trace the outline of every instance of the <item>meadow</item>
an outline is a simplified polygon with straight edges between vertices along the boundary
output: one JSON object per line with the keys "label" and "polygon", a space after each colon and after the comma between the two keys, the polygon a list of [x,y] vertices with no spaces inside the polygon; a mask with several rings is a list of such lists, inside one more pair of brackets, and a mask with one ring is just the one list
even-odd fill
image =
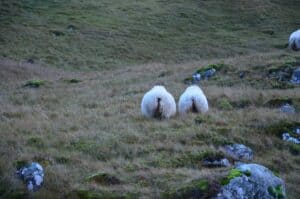
{"label": "meadow", "polygon": [[[253,149],[255,163],[264,165],[285,180],[288,198],[295,199],[299,196],[300,168],[300,146],[282,141],[281,132],[300,124],[300,86],[277,80],[277,73],[284,70],[289,73],[300,64],[300,54],[287,49],[288,35],[300,26],[300,2],[293,0],[235,1],[157,0],[153,1],[115,0],[70,0],[39,1],[35,0],[1,0],[0,5],[0,193],[1,198],[175,198],[197,187],[203,191],[203,198],[212,198],[220,188],[220,181],[231,168],[207,168],[200,163],[207,157],[225,156],[219,151],[222,146],[233,143],[242,143]],[[169,120],[146,119],[141,115],[140,105],[143,94],[156,84],[162,84],[173,94],[177,102],[180,95],[188,85],[183,81],[196,71],[212,64],[221,65],[214,77],[199,84],[208,98],[210,111],[204,115],[190,114],[184,119],[177,115]],[[38,161],[45,168],[45,181],[43,187],[35,193],[27,192],[24,185],[14,174],[17,168],[29,161]],[[296,114],[281,113],[278,106],[284,102],[290,102],[296,109]],[[35,87],[23,86],[34,80]],[[246,74],[241,78],[240,73]]]}

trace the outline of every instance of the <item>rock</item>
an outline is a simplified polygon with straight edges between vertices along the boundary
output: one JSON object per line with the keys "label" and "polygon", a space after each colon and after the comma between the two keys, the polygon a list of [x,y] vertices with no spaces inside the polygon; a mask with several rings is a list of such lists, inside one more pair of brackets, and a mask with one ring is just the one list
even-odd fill
{"label": "rock", "polygon": [[293,137],[288,133],[283,133],[282,135],[282,139],[285,141],[290,142],[296,144],[300,144],[300,139]]}
{"label": "rock", "polygon": [[201,79],[201,74],[199,73],[194,73],[192,77],[193,79],[193,83],[196,83],[200,81]]}
{"label": "rock", "polygon": [[243,71],[239,73],[239,76],[242,80],[245,76],[245,72]]}
{"label": "rock", "polygon": [[281,112],[291,114],[295,114],[295,109],[292,105],[288,104],[285,104],[281,106],[280,109]]}
{"label": "rock", "polygon": [[202,76],[203,76],[203,79],[208,79],[213,76],[215,75],[216,71],[216,69],[212,68],[204,72]]}
{"label": "rock", "polygon": [[294,134],[295,133],[299,135],[300,135],[300,127],[296,127],[294,130]]}
{"label": "rock", "polygon": [[231,165],[228,159],[224,158],[220,159],[206,159],[202,161],[202,165],[204,166],[211,167],[227,167],[231,166]]}
{"label": "rock", "polygon": [[292,82],[290,83],[296,84],[300,84],[300,67],[297,68],[293,71],[292,76],[290,81]]}
{"label": "rock", "polygon": [[16,172],[19,177],[23,180],[25,181],[27,188],[30,191],[35,191],[39,190],[42,186],[43,182],[44,172],[42,167],[39,163],[33,162],[21,168]]}
{"label": "rock", "polygon": [[284,181],[280,178],[276,176],[267,168],[263,166],[256,164],[242,164],[238,166],[233,170],[239,170],[241,173],[235,177],[230,180],[228,184],[223,186],[221,190],[215,199],[239,199],[262,198],[286,198],[285,187]]}
{"label": "rock", "polygon": [[250,148],[245,146],[246,145],[240,144],[233,144],[231,145],[227,145],[224,147],[225,151],[224,151],[226,154],[234,159],[238,160],[242,160],[251,161],[253,158],[253,152]]}

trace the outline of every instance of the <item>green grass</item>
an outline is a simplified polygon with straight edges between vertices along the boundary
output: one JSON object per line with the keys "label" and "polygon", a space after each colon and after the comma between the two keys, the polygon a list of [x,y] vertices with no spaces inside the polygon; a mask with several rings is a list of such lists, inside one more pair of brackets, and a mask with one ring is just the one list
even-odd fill
{"label": "green grass", "polygon": [[[0,91],[0,198],[29,197],[22,182],[12,177],[16,169],[28,162],[35,161],[41,163],[45,170],[45,184],[33,197],[40,198],[150,198],[201,196],[205,198],[213,197],[219,190],[223,178],[228,176],[228,168],[206,168],[201,164],[204,159],[225,156],[219,149],[227,144],[242,143],[252,148],[254,152],[254,162],[263,165],[276,172],[285,180],[288,196],[292,198],[299,196],[299,147],[282,141],[280,136],[282,132],[300,124],[299,117],[300,104],[299,87],[276,79],[277,71],[286,70],[290,73],[299,63],[300,55],[285,49],[289,32],[299,28],[300,4],[294,0],[236,1],[156,0],[152,1],[64,0],[60,1],[14,0],[2,0],[0,4]],[[189,114],[184,119],[177,115],[169,120],[160,121],[144,118],[140,112],[140,103],[144,93],[155,84],[164,84],[177,101],[187,85],[182,81],[198,70],[204,70],[211,67],[217,68],[216,75],[208,80],[201,81],[200,85],[208,99],[210,110],[206,115]],[[279,112],[278,105],[290,101],[296,109],[296,115],[287,115]],[[35,89],[21,87],[29,82]],[[239,77],[241,72],[245,73],[244,78]]]}
{"label": "green grass", "polygon": [[[263,52],[274,49],[274,45],[286,43],[290,32],[296,28],[300,15],[297,11],[300,7],[299,3],[291,0],[285,2],[268,0],[264,2],[232,1],[226,0],[222,2],[215,0],[209,2],[192,0],[162,1],[158,0],[152,1],[135,1],[129,0],[121,1],[95,0],[81,1],[77,0],[71,1],[45,1],[41,2],[34,0],[3,0],[1,4],[0,19],[1,23],[0,44],[2,49],[1,56],[20,60],[31,59],[61,68],[81,70],[92,70],[133,64],[159,62],[164,63],[179,63],[206,58],[222,58],[235,55],[247,54],[254,51]],[[275,34],[265,34],[271,31]]]}

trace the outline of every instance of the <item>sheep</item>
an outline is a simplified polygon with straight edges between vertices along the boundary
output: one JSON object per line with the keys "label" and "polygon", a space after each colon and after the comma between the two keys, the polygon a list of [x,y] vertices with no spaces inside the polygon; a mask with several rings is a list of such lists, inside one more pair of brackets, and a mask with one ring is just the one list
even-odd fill
{"label": "sheep", "polygon": [[173,96],[166,90],[164,86],[156,85],[149,91],[144,95],[141,104],[141,111],[143,115],[149,118],[169,119],[172,116],[176,114],[176,104]]}
{"label": "sheep", "polygon": [[296,31],[291,34],[289,38],[289,48],[290,48],[295,51],[299,51],[300,49],[300,29]]}
{"label": "sheep", "polygon": [[200,87],[199,87],[196,85],[191,85],[193,86],[189,86],[179,98],[178,107],[179,114],[182,116],[186,115],[186,113],[190,111],[195,112],[199,112],[203,113],[207,112],[209,108],[207,99]]}

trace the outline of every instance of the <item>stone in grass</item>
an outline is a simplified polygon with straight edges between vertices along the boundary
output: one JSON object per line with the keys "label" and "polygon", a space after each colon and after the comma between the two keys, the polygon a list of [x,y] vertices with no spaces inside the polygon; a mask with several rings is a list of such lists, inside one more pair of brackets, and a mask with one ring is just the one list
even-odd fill
{"label": "stone in grass", "polygon": [[45,84],[45,81],[44,80],[34,79],[36,80],[31,80],[26,82],[23,86],[26,87],[37,88]]}
{"label": "stone in grass", "polygon": [[300,144],[300,139],[292,136],[288,133],[283,133],[282,135],[282,139],[285,141],[290,142],[296,144]]}
{"label": "stone in grass", "polygon": [[31,191],[36,191],[40,189],[42,187],[43,183],[44,171],[42,167],[39,163],[33,162],[17,170],[17,174],[26,184],[28,190]]}
{"label": "stone in grass", "polygon": [[253,158],[253,150],[248,147],[242,144],[230,144],[232,145],[227,145],[224,147],[224,151],[226,154],[234,159],[238,160],[251,161]]}
{"label": "stone in grass", "polygon": [[285,104],[280,107],[280,111],[283,113],[291,114],[295,114],[295,112],[296,112],[294,107],[292,105],[288,104]]}
{"label": "stone in grass", "polygon": [[120,184],[121,182],[118,178],[112,175],[106,173],[100,172],[93,174],[87,178],[88,181],[98,183],[104,185],[113,185]]}
{"label": "stone in grass", "polygon": [[294,84],[300,84],[300,67],[297,68],[293,71],[292,76],[290,82]]}
{"label": "stone in grass", "polygon": [[215,75],[216,71],[216,69],[214,68],[210,68],[212,69],[209,69],[202,74],[203,78],[204,79],[208,80],[210,78]]}
{"label": "stone in grass", "polygon": [[229,177],[225,178],[227,179],[226,183],[223,183],[224,186],[221,189],[219,193],[214,199],[231,199],[252,198],[275,198],[277,199],[282,198],[282,199],[286,198],[285,187],[284,181],[280,178],[276,176],[267,168],[261,165],[255,164],[241,164],[234,169],[233,168],[234,172],[230,171]]}

